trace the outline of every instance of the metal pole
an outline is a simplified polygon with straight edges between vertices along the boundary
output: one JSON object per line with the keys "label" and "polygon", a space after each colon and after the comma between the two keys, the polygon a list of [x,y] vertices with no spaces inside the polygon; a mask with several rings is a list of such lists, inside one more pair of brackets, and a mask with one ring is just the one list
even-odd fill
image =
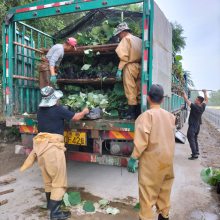
{"label": "metal pole", "polygon": [[27,46],[27,45],[16,42],[13,42],[15,45],[23,47],[34,51],[39,53],[44,54],[44,52],[42,51],[29,46]]}

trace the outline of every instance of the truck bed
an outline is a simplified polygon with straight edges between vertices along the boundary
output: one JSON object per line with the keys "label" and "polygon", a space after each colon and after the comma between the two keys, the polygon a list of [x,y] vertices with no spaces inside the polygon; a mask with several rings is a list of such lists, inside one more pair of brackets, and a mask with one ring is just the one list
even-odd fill
{"label": "truck bed", "polygon": [[[118,119],[103,119],[89,120],[85,119],[80,121],[74,122],[70,122],[69,127],[71,128],[69,129],[90,130],[104,130],[108,131],[112,130],[117,131],[134,131],[134,121],[130,120]],[[27,116],[21,115],[17,115],[10,117],[6,117],[6,122],[7,126],[19,125],[23,125],[32,126],[37,124],[36,115],[37,114],[32,114]]]}
{"label": "truck bed", "polygon": [[134,131],[134,121],[130,120],[118,119],[98,119],[96,120],[84,120],[70,123],[70,128],[73,129],[80,129],[99,130],[103,130],[110,131],[108,130],[121,131]]}

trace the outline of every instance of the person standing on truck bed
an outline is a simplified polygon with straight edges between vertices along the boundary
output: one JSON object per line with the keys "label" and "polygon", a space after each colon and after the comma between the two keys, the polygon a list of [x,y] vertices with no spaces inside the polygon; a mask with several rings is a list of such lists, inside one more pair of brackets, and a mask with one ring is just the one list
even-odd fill
{"label": "person standing on truck bed", "polygon": [[121,80],[123,70],[123,82],[126,98],[127,98],[129,107],[128,112],[127,119],[132,120],[136,119],[141,112],[140,101],[140,81],[141,75],[140,77],[141,69],[141,56],[142,40],[135,36],[130,33],[131,31],[126,22],[122,22],[124,23],[119,24],[115,30],[114,36],[118,36],[120,40],[118,47],[116,48],[116,52],[120,60],[116,77],[117,80]]}
{"label": "person standing on truck bed", "polygon": [[50,85],[50,83],[55,84],[57,81],[57,75],[56,71],[60,64],[62,60],[64,55],[64,51],[67,51],[72,49],[76,47],[77,43],[77,41],[76,39],[71,37],[72,38],[68,38],[64,44],[57,44],[51,47],[47,54],[46,53],[46,58],[42,58],[42,60],[38,67],[39,69],[40,84],[40,88],[43,88]]}
{"label": "person standing on truck bed", "polygon": [[184,100],[191,109],[188,124],[189,122],[189,125],[187,133],[187,138],[189,142],[192,153],[191,156],[187,159],[192,160],[198,159],[199,151],[198,140],[198,136],[200,129],[200,125],[202,121],[201,118],[204,111],[205,111],[206,105],[208,103],[208,99],[206,90],[202,90],[204,94],[204,99],[202,96],[198,96],[193,103],[188,99],[186,94],[184,91],[183,96]]}
{"label": "person standing on truck bed", "polygon": [[135,122],[134,150],[128,163],[128,172],[136,172],[137,160],[139,160],[139,169],[138,173],[140,210],[139,214],[140,220],[154,220],[154,214],[152,210],[152,206],[156,206],[158,214],[159,212],[158,220],[169,220],[170,198],[171,190],[174,178],[173,163],[175,143],[175,116],[160,107],[164,96],[164,91],[161,85],[156,84],[152,85],[148,94],[148,102],[151,108],[140,115]]}
{"label": "person standing on truck bed", "polygon": [[[23,165],[20,170],[22,171],[28,168],[34,161],[37,156],[39,166],[42,172],[45,188],[46,197],[47,201],[47,207],[50,211],[50,220],[63,220],[68,218],[72,214],[69,212],[64,212],[60,210],[60,207],[65,191],[66,193],[67,183],[66,162],[64,153],[66,149],[64,145],[64,120],[71,121],[77,121],[83,118],[90,111],[86,107],[82,112],[76,113],[70,111],[58,104],[59,99],[63,96],[62,92],[58,90],[54,90],[52,87],[48,86],[41,89],[42,100],[41,100],[37,114],[38,126],[38,134],[33,140],[33,150]],[[32,161],[28,161],[29,158],[32,159]]]}

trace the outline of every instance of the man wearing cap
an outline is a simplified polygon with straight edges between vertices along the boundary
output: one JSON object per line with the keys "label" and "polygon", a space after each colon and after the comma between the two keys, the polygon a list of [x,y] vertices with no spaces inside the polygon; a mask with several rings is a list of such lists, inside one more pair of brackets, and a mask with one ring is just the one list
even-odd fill
{"label": "man wearing cap", "polygon": [[77,44],[77,40],[76,39],[71,37],[72,38],[68,38],[66,42],[62,44],[57,44],[51,47],[46,56],[46,58],[42,58],[42,60],[38,67],[39,71],[40,83],[40,88],[42,88],[51,84],[49,83],[55,84],[57,80],[57,75],[56,71],[60,64],[63,58],[65,50],[66,51],[68,51],[75,48]]}
{"label": "man wearing cap", "polygon": [[64,193],[66,192],[67,184],[66,162],[64,153],[66,149],[64,142],[64,120],[71,121],[77,121],[81,119],[90,112],[86,107],[82,112],[76,113],[72,112],[59,105],[59,100],[64,94],[60,91],[55,91],[52,87],[48,86],[41,89],[42,100],[39,105],[37,116],[38,124],[38,134],[33,140],[33,149],[31,153],[24,163],[20,170],[23,171],[31,166],[34,162],[37,156],[38,164],[42,172],[42,173],[47,201],[47,207],[50,211],[50,220],[62,220],[66,219],[70,216],[70,212],[64,212],[60,210],[60,207]]}
{"label": "man wearing cap", "polygon": [[173,167],[173,162],[175,142],[175,119],[174,115],[161,108],[160,105],[163,100],[164,92],[162,86],[156,84],[151,86],[151,88],[148,94],[148,101],[151,108],[140,115],[135,122],[134,150],[128,163],[128,171],[135,173],[137,166],[137,162],[139,159],[139,172],[138,170],[140,210],[139,216],[141,220],[154,220],[154,214],[151,207],[155,206],[159,215],[158,220],[169,220],[170,198],[171,190],[174,178]]}
{"label": "man wearing cap", "polygon": [[141,67],[141,56],[142,40],[135,36],[130,33],[131,31],[126,22],[122,22],[124,23],[119,24],[115,30],[114,35],[119,37],[120,41],[119,45],[116,49],[116,52],[120,60],[116,77],[117,80],[121,80],[123,70],[123,83],[126,97],[128,101],[129,106],[127,119],[134,120],[139,115],[141,111],[140,106],[140,81],[141,75],[140,77]]}

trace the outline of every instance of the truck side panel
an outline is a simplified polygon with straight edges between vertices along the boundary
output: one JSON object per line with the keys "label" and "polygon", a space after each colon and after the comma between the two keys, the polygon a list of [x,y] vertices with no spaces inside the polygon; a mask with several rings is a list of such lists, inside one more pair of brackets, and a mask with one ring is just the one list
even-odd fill
{"label": "truck side panel", "polygon": [[[165,16],[159,8],[155,2],[154,7],[154,22],[153,43],[153,83],[157,83],[162,85],[164,89],[165,95],[166,96],[170,98],[171,98],[171,84],[172,62],[172,29],[171,25]],[[166,109],[170,111],[170,107]]]}

